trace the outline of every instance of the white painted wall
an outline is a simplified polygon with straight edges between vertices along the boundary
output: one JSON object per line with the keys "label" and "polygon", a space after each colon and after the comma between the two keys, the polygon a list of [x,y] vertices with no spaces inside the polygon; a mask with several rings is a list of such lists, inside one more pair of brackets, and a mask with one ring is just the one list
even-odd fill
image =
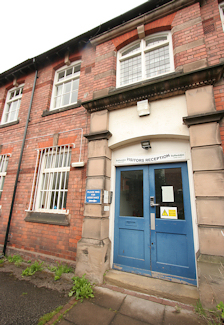
{"label": "white painted wall", "polygon": [[[186,157],[182,160],[187,162],[188,168],[192,215],[193,230],[195,253],[199,248],[197,220],[195,200],[191,154],[189,142],[189,132],[187,127],[182,123],[182,117],[187,116],[187,112],[185,96],[179,96],[174,98],[158,101],[151,104],[151,113],[149,116],[141,117],[138,116],[136,106],[115,111],[110,112],[109,119],[109,131],[113,134],[109,141],[109,145],[112,149],[111,174],[111,189],[113,192],[113,201],[110,208],[110,230],[109,234],[112,244],[111,267],[113,262],[114,236],[114,222],[115,200],[115,188],[116,160],[128,157],[145,157],[162,155],[169,153],[171,154],[184,153]],[[150,139],[151,149],[146,150],[141,148],[141,139]],[[177,162],[175,159],[173,162]]]}
{"label": "white painted wall", "polygon": [[113,136],[109,139],[108,144],[111,149],[115,148],[133,141],[134,138],[139,141],[150,137],[150,139],[159,137],[172,138],[189,138],[189,131],[187,126],[183,124],[183,117],[188,115],[187,112],[186,97],[184,95],[153,102],[151,104],[151,114],[147,116],[138,117],[137,106],[111,111],[109,115],[109,130]]}

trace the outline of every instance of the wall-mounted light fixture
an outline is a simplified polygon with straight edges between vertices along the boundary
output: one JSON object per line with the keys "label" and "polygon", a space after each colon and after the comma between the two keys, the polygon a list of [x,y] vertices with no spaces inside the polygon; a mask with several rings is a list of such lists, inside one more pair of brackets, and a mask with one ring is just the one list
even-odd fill
{"label": "wall-mounted light fixture", "polygon": [[85,164],[83,161],[81,162],[75,162],[71,163],[71,166],[74,167],[83,167]]}
{"label": "wall-mounted light fixture", "polygon": [[138,114],[141,118],[141,116],[145,116],[150,114],[150,102],[149,104],[148,99],[144,100],[137,102],[137,108]]}
{"label": "wall-mounted light fixture", "polygon": [[141,144],[142,148],[148,150],[150,147],[151,149],[150,141],[148,140],[144,140],[146,141],[141,141]]}

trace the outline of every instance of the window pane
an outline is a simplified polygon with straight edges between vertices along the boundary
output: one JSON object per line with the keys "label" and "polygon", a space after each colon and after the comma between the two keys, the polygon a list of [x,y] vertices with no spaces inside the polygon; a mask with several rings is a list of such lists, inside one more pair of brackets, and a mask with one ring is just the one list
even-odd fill
{"label": "window pane", "polygon": [[123,85],[128,84],[134,82],[136,82],[142,78],[141,63],[141,57],[139,54],[138,56],[131,58],[121,62],[120,71],[120,84]]}
{"label": "window pane", "polygon": [[143,217],[143,170],[138,170],[140,171],[123,171],[121,172],[120,195],[120,216],[126,216]]}
{"label": "window pane", "polygon": [[14,97],[15,93],[16,92],[11,92],[10,95],[10,99],[12,99]]}
{"label": "window pane", "polygon": [[[185,218],[184,213],[183,196],[182,181],[181,168],[169,168],[165,169],[156,169],[155,172],[155,183],[156,201],[160,206],[156,207],[156,218],[160,218],[160,207],[164,206],[167,207],[176,207],[177,211],[178,219],[180,219],[184,220]],[[174,202],[170,202],[170,200],[167,201],[169,202],[165,202],[162,195],[162,187],[167,187],[165,186],[169,186],[173,187],[173,190]]]}
{"label": "window pane", "polygon": [[78,90],[79,86],[79,79],[75,79],[74,81],[73,79],[72,88],[73,92],[74,90]]}
{"label": "window pane", "polygon": [[151,45],[149,46],[155,45],[167,40],[167,36],[161,36],[163,37],[154,38],[146,41],[146,46],[147,46]]}
{"label": "window pane", "polygon": [[56,96],[54,103],[54,108],[56,108],[62,106],[60,104],[61,100],[61,96],[57,97]]}
{"label": "window pane", "polygon": [[131,54],[137,52],[140,48],[140,44],[141,43],[137,44],[128,49],[122,53],[122,56],[124,56],[128,54]]}
{"label": "window pane", "polygon": [[70,68],[66,70],[66,77],[70,77],[72,74],[72,68]]}
{"label": "window pane", "polygon": [[165,47],[160,48],[153,51],[147,52],[145,56],[146,66],[146,76],[147,78],[159,75],[170,71],[170,65],[169,50],[169,46],[165,46]]}
{"label": "window pane", "polygon": [[63,85],[60,85],[56,87],[56,96],[58,96],[62,94]]}
{"label": "window pane", "polygon": [[63,71],[59,73],[58,76],[58,81],[64,78],[65,71]]}
{"label": "window pane", "polygon": [[75,66],[74,69],[74,73],[76,73],[80,71],[81,65],[77,65],[79,66]]}
{"label": "window pane", "polygon": [[68,105],[69,104],[70,94],[70,93],[63,95],[62,98],[62,106]]}
{"label": "window pane", "polygon": [[64,84],[64,91],[62,92],[67,93],[71,91],[71,82],[68,82]]}

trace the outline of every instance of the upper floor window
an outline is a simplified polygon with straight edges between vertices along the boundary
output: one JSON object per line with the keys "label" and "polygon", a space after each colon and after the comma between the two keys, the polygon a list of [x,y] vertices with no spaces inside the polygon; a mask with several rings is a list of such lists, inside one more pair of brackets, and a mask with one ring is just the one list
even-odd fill
{"label": "upper floor window", "polygon": [[0,155],[0,199],[3,191],[3,187],[5,179],[7,167],[8,166],[8,162],[9,158],[8,155]]}
{"label": "upper floor window", "polygon": [[2,117],[1,124],[3,124],[15,121],[17,120],[20,106],[21,98],[22,98],[23,88],[24,85],[20,85],[22,86],[11,88],[13,89],[9,90],[7,96],[5,105]]}
{"label": "upper floor window", "polygon": [[57,109],[57,108],[69,106],[69,105],[77,103],[78,95],[79,82],[80,72],[81,63],[79,62],[75,62],[77,63],[73,64],[68,67],[64,67],[58,70],[55,75],[54,86],[52,97],[51,109]]}
{"label": "upper floor window", "polygon": [[224,2],[221,2],[219,5],[220,17],[221,17],[223,32],[224,30]]}
{"label": "upper floor window", "polygon": [[165,33],[159,33],[141,40],[139,40],[124,48],[118,52],[117,87],[122,86],[134,83],[143,80],[165,74],[170,72],[174,70],[172,43],[171,32],[167,32]]}

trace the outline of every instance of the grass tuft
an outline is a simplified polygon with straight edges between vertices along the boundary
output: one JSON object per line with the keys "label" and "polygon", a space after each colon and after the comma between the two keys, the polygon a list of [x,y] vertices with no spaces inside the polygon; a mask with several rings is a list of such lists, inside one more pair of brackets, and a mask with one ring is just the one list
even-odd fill
{"label": "grass tuft", "polygon": [[53,311],[49,313],[44,315],[39,319],[38,324],[39,325],[43,325],[45,324],[53,318],[53,316],[57,314],[63,307],[64,306],[60,306],[58,307]]}

